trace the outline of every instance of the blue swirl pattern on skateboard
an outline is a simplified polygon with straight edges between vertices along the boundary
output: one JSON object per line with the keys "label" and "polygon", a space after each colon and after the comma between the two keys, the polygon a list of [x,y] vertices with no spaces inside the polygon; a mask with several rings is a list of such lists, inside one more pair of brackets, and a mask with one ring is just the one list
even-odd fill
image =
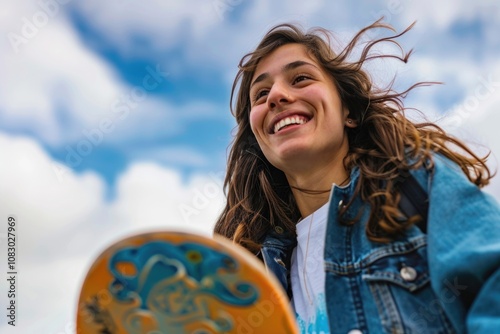
{"label": "blue swirl pattern on skateboard", "polygon": [[237,274],[239,265],[233,258],[223,252],[196,243],[171,244],[166,242],[154,241],[138,247],[128,247],[118,250],[110,259],[109,268],[115,279],[110,286],[110,290],[116,299],[131,306],[124,320],[129,333],[138,333],[145,329],[145,323],[153,324],[159,334],[168,329],[168,333],[184,333],[185,326],[200,323],[197,333],[225,332],[234,328],[234,320],[226,313],[218,312],[207,306],[215,300],[238,307],[251,306],[258,300],[259,294],[255,286],[247,282],[241,281]]}

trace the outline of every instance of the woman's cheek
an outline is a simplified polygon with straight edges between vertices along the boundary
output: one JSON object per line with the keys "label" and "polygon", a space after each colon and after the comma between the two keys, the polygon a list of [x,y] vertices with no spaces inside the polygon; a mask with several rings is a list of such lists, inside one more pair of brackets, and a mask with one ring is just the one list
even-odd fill
{"label": "woman's cheek", "polygon": [[249,118],[250,124],[251,129],[254,134],[254,135],[258,135],[259,130],[260,128],[261,130],[264,119],[264,115],[261,110],[259,112],[259,108],[252,108],[250,112]]}

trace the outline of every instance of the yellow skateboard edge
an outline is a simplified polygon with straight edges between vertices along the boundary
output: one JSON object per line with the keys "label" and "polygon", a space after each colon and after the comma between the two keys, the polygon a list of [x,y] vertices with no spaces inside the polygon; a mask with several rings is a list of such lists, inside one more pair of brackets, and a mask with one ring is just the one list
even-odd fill
{"label": "yellow skateboard edge", "polygon": [[149,231],[132,234],[128,236],[120,238],[113,242],[98,254],[88,269],[80,288],[80,293],[77,308],[77,333],[88,334],[91,332],[79,330],[83,321],[90,321],[84,319],[84,308],[85,302],[84,290],[98,264],[104,261],[110,254],[126,245],[141,245],[150,241],[159,241],[166,240],[174,243],[192,243],[204,245],[218,251],[223,251],[229,254],[239,262],[243,263],[253,271],[256,275],[265,279],[273,291],[271,296],[259,303],[253,313],[246,319],[239,319],[238,333],[247,333],[260,332],[252,330],[259,326],[262,317],[272,317],[276,308],[281,313],[282,325],[282,333],[299,333],[294,314],[287,296],[276,277],[268,272],[263,264],[251,253],[243,247],[220,235],[208,235],[190,231],[174,230],[159,230],[155,231]]}

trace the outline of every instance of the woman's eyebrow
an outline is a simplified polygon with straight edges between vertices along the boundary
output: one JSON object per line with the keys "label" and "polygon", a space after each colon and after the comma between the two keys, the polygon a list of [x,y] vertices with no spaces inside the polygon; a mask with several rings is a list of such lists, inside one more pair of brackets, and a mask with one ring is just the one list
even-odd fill
{"label": "woman's eyebrow", "polygon": [[[305,61],[299,60],[287,64],[282,67],[282,72],[284,72],[289,71],[301,66],[306,66],[306,65],[315,67],[317,70],[317,66],[311,63]],[[252,83],[250,87],[251,88],[256,84],[268,78],[270,73],[266,72],[261,74],[252,82]]]}

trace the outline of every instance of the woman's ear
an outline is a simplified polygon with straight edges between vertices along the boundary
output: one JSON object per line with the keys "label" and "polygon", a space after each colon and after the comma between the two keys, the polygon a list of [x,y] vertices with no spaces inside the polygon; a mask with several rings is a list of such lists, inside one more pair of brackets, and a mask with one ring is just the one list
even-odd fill
{"label": "woman's ear", "polygon": [[356,128],[358,125],[357,121],[352,119],[353,118],[346,118],[345,122],[345,126],[349,127],[350,128]]}
{"label": "woman's ear", "polygon": [[343,113],[345,121],[345,126],[351,128],[356,128],[358,125],[356,120],[350,117],[350,112],[348,108],[344,104],[344,102],[342,102],[343,106]]}

